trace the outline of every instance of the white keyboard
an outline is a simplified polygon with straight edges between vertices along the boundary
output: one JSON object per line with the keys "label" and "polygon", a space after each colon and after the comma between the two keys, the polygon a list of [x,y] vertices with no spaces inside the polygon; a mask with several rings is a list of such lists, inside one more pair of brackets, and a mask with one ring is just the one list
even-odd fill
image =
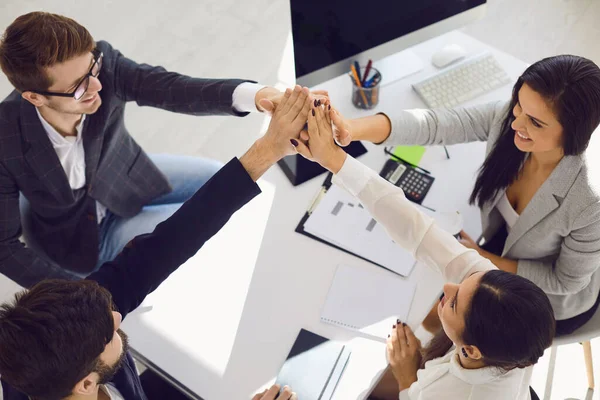
{"label": "white keyboard", "polygon": [[429,107],[453,107],[491,91],[506,84],[512,80],[489,52],[469,58],[457,65],[444,70],[439,73],[413,85],[413,89],[417,92]]}

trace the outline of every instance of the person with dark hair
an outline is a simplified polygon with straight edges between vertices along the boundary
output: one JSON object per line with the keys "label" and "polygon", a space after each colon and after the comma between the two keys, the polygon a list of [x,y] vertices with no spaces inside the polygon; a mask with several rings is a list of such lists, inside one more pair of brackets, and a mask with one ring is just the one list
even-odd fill
{"label": "person with dark hair", "polygon": [[[155,225],[168,217],[223,165],[219,162],[203,158],[163,154],[147,155],[133,139],[125,125],[125,109],[128,102],[196,116],[217,115],[245,116],[251,111],[272,111],[281,100],[282,94],[279,90],[238,79],[199,79],[167,71],[162,67],[139,64],[127,58],[105,41],[95,41],[85,27],[70,18],[45,12],[31,12],[17,18],[5,31],[0,42],[0,67],[15,89],[0,105],[0,272],[26,288],[45,278],[78,279],[99,268],[104,262],[112,260],[134,236],[154,230]],[[22,233],[27,248],[19,239]]]}
{"label": "person with dark hair", "polygon": [[[528,278],[546,292],[550,299],[557,321],[557,336],[571,333],[590,319],[600,303],[600,172],[589,169],[586,152],[592,134],[600,122],[600,68],[590,60],[572,55],[561,55],[543,59],[529,66],[514,85],[511,100],[456,109],[412,110],[387,110],[381,114],[353,120],[344,120],[339,113],[332,113],[337,141],[343,146],[354,140],[366,140],[385,145],[435,145],[487,141],[487,157],[479,172],[470,201],[481,208],[484,242],[481,246],[466,233],[461,231],[461,242],[495,264],[499,269]],[[434,333],[441,327],[434,307],[423,326]]]}
{"label": "person with dark hair", "polygon": [[484,400],[530,400],[529,383],[533,366],[552,343],[555,333],[555,322],[553,310],[547,295],[531,281],[521,276],[498,270],[491,261],[472,249],[465,247],[450,234],[437,226],[432,218],[420,212],[405,196],[402,190],[350,156],[334,143],[330,114],[320,106],[308,116],[308,133],[301,136],[308,144],[301,140],[297,144],[298,153],[317,162],[334,174],[333,182],[357,198],[398,245],[411,252],[417,260],[440,272],[445,277],[444,296],[436,309],[443,327],[424,350],[410,327],[401,321],[394,325],[387,341],[388,370],[371,395],[379,399],[423,400],[445,399]]}
{"label": "person with dark hair", "polygon": [[[122,320],[140,305],[146,296],[153,291],[224,226],[233,214],[261,192],[256,181],[275,163],[284,156],[295,153],[293,145],[306,121],[313,99],[307,88],[297,86],[292,92],[289,88],[276,109],[266,134],[256,141],[240,159],[234,158],[214,175],[169,218],[157,225],[152,233],[140,235],[133,239],[118,256],[82,281],[56,280],[45,280],[16,295],[14,301],[0,305],[0,378],[4,400],[59,400],[63,399],[116,400],[146,400],[131,354],[127,350],[127,337],[119,328]],[[275,387],[256,396],[253,400],[273,400],[280,389]],[[297,398],[289,389],[285,387],[278,399],[288,400]]]}

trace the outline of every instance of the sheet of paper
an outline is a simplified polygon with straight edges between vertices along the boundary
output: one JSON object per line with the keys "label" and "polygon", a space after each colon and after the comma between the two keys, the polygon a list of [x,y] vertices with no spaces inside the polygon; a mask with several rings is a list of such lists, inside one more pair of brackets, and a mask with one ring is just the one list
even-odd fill
{"label": "sheet of paper", "polygon": [[381,225],[374,220],[366,209],[352,196],[336,185],[332,185],[308,219],[304,226],[305,231],[314,235],[353,253],[369,260],[403,276],[407,276],[411,271],[416,261],[411,254],[396,244],[389,236]]}
{"label": "sheet of paper", "polygon": [[385,339],[398,319],[406,322],[417,285],[381,269],[352,266],[340,265],[337,270],[326,300],[321,316],[322,321],[360,332],[380,338]]}

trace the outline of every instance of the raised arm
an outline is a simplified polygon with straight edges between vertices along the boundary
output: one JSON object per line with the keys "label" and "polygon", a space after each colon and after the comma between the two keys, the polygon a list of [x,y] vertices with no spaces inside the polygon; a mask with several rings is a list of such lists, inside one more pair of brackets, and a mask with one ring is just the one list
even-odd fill
{"label": "raised arm", "polygon": [[134,101],[141,106],[151,106],[174,112],[199,116],[204,115],[233,115],[242,116],[248,114],[236,110],[233,106],[233,94],[236,88],[241,84],[249,81],[237,79],[213,79],[195,78],[167,70],[160,66],[153,66],[146,64],[139,64],[125,56],[105,41],[98,41],[97,46],[104,54],[104,63],[100,78],[105,90],[111,91],[119,98],[124,101]]}
{"label": "raised arm", "polygon": [[201,248],[205,242],[218,232],[235,212],[261,192],[255,183],[267,169],[284,156],[295,153],[291,141],[296,139],[305,123],[311,100],[308,89],[297,87],[293,92],[287,91],[281,104],[276,110],[265,136],[257,140],[247,153],[238,160],[234,159],[218,172],[168,219],[157,226],[152,233],[136,237],[115,260],[106,264],[97,272],[87,277],[98,282],[112,293],[114,303],[124,317],[133,310],[174,271]]}
{"label": "raised arm", "polygon": [[347,120],[335,109],[331,109],[331,117],[333,121],[336,140],[342,146],[348,145],[351,141],[364,140],[379,144],[390,145],[446,145],[478,141],[487,141],[493,126],[501,124],[508,111],[507,102],[496,102],[461,108],[451,109],[426,109],[398,110],[394,108],[389,108],[376,115],[360,118]]}
{"label": "raised arm", "polygon": [[468,249],[462,245],[449,233],[440,228],[432,218],[419,211],[405,196],[402,190],[384,179],[372,170],[348,155],[342,166],[334,176],[333,182],[357,197],[378,223],[382,224],[392,239],[400,246],[411,252],[417,260],[428,265],[441,273],[447,281],[458,283],[465,277],[476,271],[482,271],[494,268],[493,264],[488,260],[480,256],[476,251]]}
{"label": "raised arm", "polygon": [[299,147],[301,154],[317,162],[335,174],[334,182],[359,199],[363,205],[386,230],[392,239],[400,246],[411,252],[415,258],[440,272],[446,281],[459,282],[466,276],[471,273],[495,268],[490,261],[480,256],[476,251],[465,248],[449,233],[437,226],[432,218],[420,212],[405,196],[402,190],[379,176],[379,175],[347,154],[333,142],[331,126],[322,107],[316,107],[315,116],[309,115],[309,148],[302,143]]}

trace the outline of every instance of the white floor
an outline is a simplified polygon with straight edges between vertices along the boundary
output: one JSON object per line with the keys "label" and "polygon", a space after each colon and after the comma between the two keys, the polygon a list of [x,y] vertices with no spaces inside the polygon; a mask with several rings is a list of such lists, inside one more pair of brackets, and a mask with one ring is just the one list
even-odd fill
{"label": "white floor", "polygon": [[[160,64],[170,69],[193,76],[250,78],[266,84],[291,84],[291,54],[284,52],[289,36],[289,2],[284,0],[154,0],[143,2],[128,0],[79,1],[75,0],[0,0],[0,31],[19,15],[34,10],[52,11],[72,17],[87,27],[95,38],[108,40],[130,58],[152,64]],[[585,56],[600,64],[600,47],[596,44],[600,33],[600,0],[489,0],[487,17],[464,28],[466,33],[529,62],[533,62],[543,57],[561,53],[571,53]],[[147,151],[207,156],[225,161],[241,154],[261,131],[264,122],[262,115],[252,115],[243,119],[220,117],[191,117],[130,105],[128,109],[128,126],[134,136]],[[551,399],[586,399],[587,384],[581,346],[577,344],[559,349]],[[548,360],[547,355],[536,368],[533,385],[539,395],[543,398]],[[12,87],[0,73],[0,96],[8,95]],[[592,342],[596,360],[600,360],[600,339]],[[600,361],[595,376],[600,383]],[[600,399],[599,391],[592,398]]]}

